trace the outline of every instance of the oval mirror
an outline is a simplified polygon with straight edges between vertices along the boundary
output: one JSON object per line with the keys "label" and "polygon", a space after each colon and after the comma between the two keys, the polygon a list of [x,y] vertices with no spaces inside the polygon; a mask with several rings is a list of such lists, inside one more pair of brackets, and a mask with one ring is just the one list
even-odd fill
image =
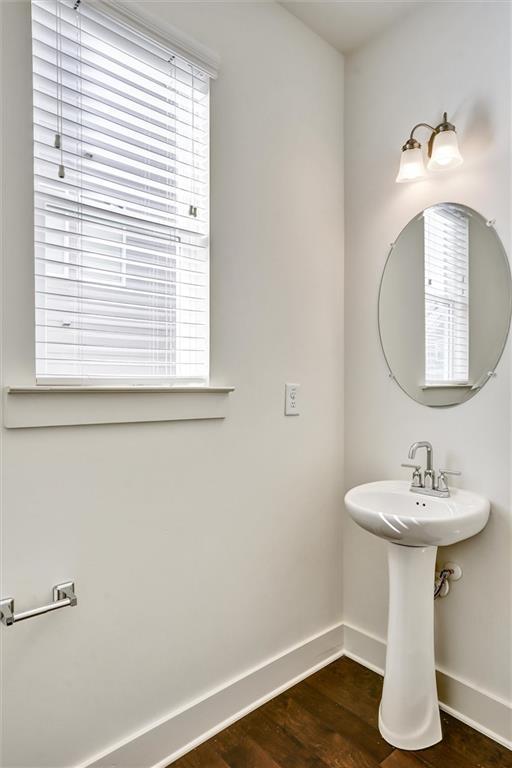
{"label": "oval mirror", "polygon": [[426,209],[410,221],[400,234],[391,250],[382,275],[379,296],[379,329],[382,348],[392,376],[403,390],[416,401],[429,406],[445,406],[459,404],[469,399],[481,389],[493,374],[507,339],[511,314],[511,277],[507,255],[494,227],[476,211],[466,206],[453,203],[440,203]]}

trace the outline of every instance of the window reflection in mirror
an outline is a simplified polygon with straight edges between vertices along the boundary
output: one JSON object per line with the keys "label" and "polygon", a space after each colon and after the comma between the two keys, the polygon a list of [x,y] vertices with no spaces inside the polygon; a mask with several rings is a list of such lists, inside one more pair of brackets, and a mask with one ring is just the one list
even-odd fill
{"label": "window reflection in mirror", "polygon": [[466,212],[447,204],[426,209],[423,216],[424,228],[425,310],[425,385],[468,384],[469,376],[469,219]]}

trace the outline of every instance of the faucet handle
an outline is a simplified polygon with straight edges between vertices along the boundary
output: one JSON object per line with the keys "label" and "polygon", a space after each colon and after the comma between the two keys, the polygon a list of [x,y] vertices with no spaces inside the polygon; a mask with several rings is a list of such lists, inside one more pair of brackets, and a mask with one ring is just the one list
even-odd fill
{"label": "faucet handle", "polygon": [[448,491],[448,485],[446,480],[446,476],[459,476],[462,474],[460,471],[450,470],[446,470],[442,469],[439,470],[437,486],[437,490],[444,491]]}
{"label": "faucet handle", "polygon": [[421,465],[414,464],[408,463],[402,463],[401,466],[407,468],[413,469],[413,472],[411,486],[413,488],[420,488],[423,486],[421,474]]}

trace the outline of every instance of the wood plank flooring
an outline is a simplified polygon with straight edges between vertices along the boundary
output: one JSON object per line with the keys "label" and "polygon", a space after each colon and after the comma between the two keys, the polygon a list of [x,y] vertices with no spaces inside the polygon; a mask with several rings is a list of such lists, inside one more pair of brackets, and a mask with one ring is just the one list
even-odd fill
{"label": "wood plank flooring", "polygon": [[431,748],[415,752],[407,752],[395,749],[384,741],[377,728],[378,706],[381,694],[382,678],[344,656],[259,708],[172,764],[172,768],[512,768],[512,752],[442,712],[443,741]]}

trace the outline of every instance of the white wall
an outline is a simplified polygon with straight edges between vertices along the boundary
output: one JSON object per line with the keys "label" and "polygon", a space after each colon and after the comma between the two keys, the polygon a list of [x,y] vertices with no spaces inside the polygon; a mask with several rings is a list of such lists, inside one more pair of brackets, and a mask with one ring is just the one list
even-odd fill
{"label": "white wall", "polygon": [[[467,204],[496,221],[496,228],[507,249],[510,245],[510,6],[504,2],[433,3],[404,19],[402,23],[346,60],[346,306],[346,376],[345,479],[347,487],[373,479],[409,476],[400,466],[412,441],[426,439],[433,443],[436,466],[462,469],[461,485],[490,497],[493,512],[486,530],[475,538],[439,552],[439,564],[455,559],[464,569],[464,580],[454,585],[449,597],[436,604],[438,664],[452,675],[507,701],[511,700],[511,634],[510,383],[510,348],[506,350],[495,379],[468,403],[449,409],[429,409],[412,401],[388,378],[377,332],[377,297],[379,281],[389,247],[410,218],[426,206],[443,200]],[[346,518],[344,534],[344,617],[347,623],[385,638],[387,597],[385,544],[361,531]],[[420,183],[395,185],[400,149],[412,126],[419,121],[439,122],[445,109],[458,130],[465,162],[460,169]]]}
{"label": "white wall", "polygon": [[[144,3],[144,10],[164,28],[167,21],[221,54],[221,71],[212,93],[212,381],[236,386],[226,421],[3,430],[3,595],[15,595],[20,609],[46,602],[51,585],[71,576],[77,583],[79,606],[3,630],[4,765],[40,768],[72,765],[260,662],[341,620],[341,592],[343,249],[342,57],[277,4]],[[4,200],[3,385],[30,383],[32,366],[32,263],[29,11],[25,2],[3,2],[3,104]],[[284,381],[301,382],[301,416],[283,417]]]}

